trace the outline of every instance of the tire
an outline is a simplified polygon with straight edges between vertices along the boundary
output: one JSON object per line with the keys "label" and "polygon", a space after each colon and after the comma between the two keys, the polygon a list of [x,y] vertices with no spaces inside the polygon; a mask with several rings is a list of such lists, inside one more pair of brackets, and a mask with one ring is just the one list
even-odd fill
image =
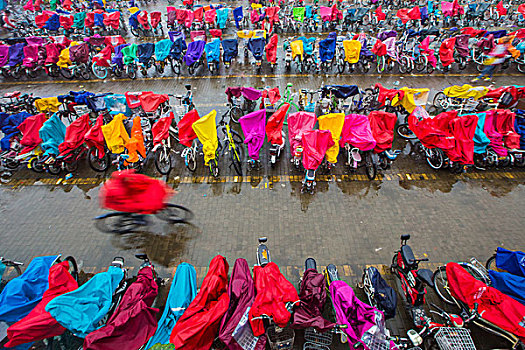
{"label": "tire", "polygon": [[433,101],[433,105],[437,108],[441,108],[445,110],[447,109],[449,105],[447,100],[448,100],[447,96],[442,92],[440,90],[434,97]]}
{"label": "tire", "polygon": [[164,175],[168,174],[172,167],[172,158],[170,150],[167,146],[163,146],[156,150],[155,155],[155,166],[159,173],[163,175]]}
{"label": "tire", "polygon": [[108,74],[108,69],[105,68],[107,67],[102,67],[96,64],[96,62],[93,62],[91,69],[93,73],[94,76],[102,80],[106,78]]}
{"label": "tire", "polygon": [[216,159],[212,159],[214,160],[210,160],[209,166],[210,172],[211,173],[213,177],[218,178],[220,173],[220,170],[218,164],[218,160]]}
{"label": "tire", "polygon": [[106,151],[106,154],[101,158],[98,157],[98,150],[96,147],[92,147],[88,152],[88,157],[87,155],[89,165],[94,171],[99,172],[105,172],[108,168],[110,163],[109,156],[109,155]]}
{"label": "tire", "polygon": [[425,56],[421,55],[419,55],[419,56],[415,61],[415,68],[417,72],[422,72],[427,68],[428,62],[427,58]]}
{"label": "tire", "polygon": [[402,138],[407,140],[416,139],[417,139],[417,137],[410,129],[408,125],[409,124],[399,124],[396,129],[396,133]]}
{"label": "tire", "polygon": [[303,66],[301,60],[299,56],[297,56],[294,61],[294,63],[298,73],[302,73],[303,71]]}
{"label": "tire", "polygon": [[377,73],[381,74],[382,73],[385,71],[385,59],[383,58],[378,58],[378,60],[376,68]]}
{"label": "tire", "polygon": [[434,67],[431,63],[427,63],[426,70],[427,74],[431,74],[433,73],[435,68]]}
{"label": "tire", "polygon": [[68,270],[72,277],[77,281],[78,281],[78,266],[76,261],[73,256],[68,256],[62,261],[67,261],[69,264],[69,268]]}
{"label": "tire", "polygon": [[29,77],[33,79],[37,77],[37,71],[32,69],[28,69],[27,68],[26,73],[28,76]]}
{"label": "tire", "polygon": [[342,74],[345,70],[346,65],[346,61],[342,60],[337,63],[337,70],[339,74]]}
{"label": "tire", "polygon": [[406,56],[402,56],[400,59],[399,66],[399,72],[402,74],[404,74],[408,72],[410,64],[409,64],[408,60],[409,60]]}
{"label": "tire", "polygon": [[81,78],[85,80],[89,80],[91,78],[90,73],[87,66],[85,65],[81,68],[79,68],[80,70],[79,74]]}
{"label": "tire", "polygon": [[467,65],[467,61],[465,57],[459,57],[459,63],[458,61],[459,66],[459,70],[463,70],[466,69]]}
{"label": "tire", "polygon": [[130,31],[133,36],[138,37],[139,37],[139,33],[138,33],[137,29],[136,29],[131,26],[130,27]]}
{"label": "tire", "polygon": [[193,75],[191,76],[195,75],[195,67],[194,69],[193,65],[189,65],[191,66],[188,66],[188,71],[189,75]]}
{"label": "tire", "polygon": [[233,106],[230,110],[230,120],[235,123],[238,123],[240,117],[241,118],[243,116],[243,112],[242,109],[236,106]]}
{"label": "tire", "polygon": [[235,171],[238,176],[242,176],[243,175],[242,171],[242,167],[244,160],[244,151],[243,144],[241,143],[234,142],[235,146],[235,149],[230,151],[230,155],[231,161]]}
{"label": "tire", "polygon": [[72,162],[68,162],[64,164],[65,170],[71,173],[74,172],[78,170],[78,161],[76,160]]}
{"label": "tire", "polygon": [[19,67],[17,67],[13,69],[10,73],[13,78],[17,80],[19,80],[21,77],[20,70],[22,69]]}
{"label": "tire", "polygon": [[525,73],[525,63],[518,63],[517,66],[517,70],[521,73]]}
{"label": "tire", "polygon": [[15,170],[16,169],[20,166],[20,162],[16,160],[8,158],[7,158],[4,163],[3,165],[7,168],[11,170]]}
{"label": "tire", "polygon": [[183,206],[168,203],[165,208],[159,211],[155,214],[158,218],[164,221],[171,223],[185,223],[190,221],[194,216],[193,212],[189,209]]}
{"label": "tire", "polygon": [[[37,173],[41,173],[44,172],[45,169],[43,165],[39,162],[38,158],[32,158],[29,163],[31,167],[32,170]],[[7,167],[9,168],[10,167],[6,165],[6,167]],[[18,165],[17,166],[18,168]]]}
{"label": "tire", "polygon": [[187,169],[192,173],[196,171],[197,165],[197,161],[195,152],[192,150],[191,150],[187,153],[185,161]]}
{"label": "tire", "polygon": [[432,281],[434,285],[434,289],[437,294],[442,301],[449,305],[455,305],[454,300],[449,293],[447,289],[448,285],[448,280],[446,274],[446,266],[440,266],[434,273],[432,277]]}
{"label": "tire", "polygon": [[497,269],[496,262],[496,254],[492,255],[487,261],[485,265],[486,269],[489,270],[499,271],[499,269]]}
{"label": "tire", "polygon": [[100,231],[106,233],[124,234],[129,233],[134,231],[141,226],[140,224],[132,214],[120,212],[113,212],[101,217],[95,219],[95,227]]}
{"label": "tire", "polygon": [[46,165],[46,170],[53,175],[57,175],[61,173],[62,168],[57,160],[54,163]]}
{"label": "tire", "polygon": [[170,63],[171,67],[173,73],[177,75],[180,75],[181,71],[180,68],[180,62],[175,59],[171,58],[173,59],[170,59]]}
{"label": "tire", "polygon": [[374,180],[377,174],[377,166],[373,161],[372,155],[371,152],[367,152],[365,156],[365,163],[366,173],[367,177],[371,180]]}
{"label": "tire", "polygon": [[74,77],[73,76],[72,72],[68,69],[61,68],[60,71],[60,75],[66,79],[70,80]]}
{"label": "tire", "polygon": [[443,153],[440,149],[434,148],[432,149],[426,149],[425,152],[426,160],[430,167],[436,170],[440,169],[443,167],[444,163],[444,158]]}
{"label": "tire", "polygon": [[127,65],[126,68],[126,73],[128,77],[129,78],[134,80],[135,78],[136,80],[136,73],[137,75],[136,69],[135,67],[131,65]]}

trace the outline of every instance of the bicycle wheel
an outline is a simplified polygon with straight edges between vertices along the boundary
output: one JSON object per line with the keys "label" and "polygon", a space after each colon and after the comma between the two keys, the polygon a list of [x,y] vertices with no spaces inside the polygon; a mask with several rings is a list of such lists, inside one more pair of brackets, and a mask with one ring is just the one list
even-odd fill
{"label": "bicycle wheel", "polygon": [[61,68],[60,71],[60,73],[64,78],[69,80],[73,78],[73,73],[67,68]]}
{"label": "bicycle wheel", "polygon": [[432,279],[434,286],[435,291],[443,302],[450,305],[454,305],[454,299],[450,294],[448,290],[448,280],[446,274],[446,266],[441,266],[433,273]]}
{"label": "bicycle wheel", "polygon": [[425,151],[426,160],[430,167],[436,170],[440,169],[443,167],[444,163],[444,159],[443,152],[439,149],[436,148],[430,149],[427,148]]}
{"label": "bicycle wheel", "polygon": [[168,174],[171,169],[172,159],[171,153],[169,148],[167,146],[163,146],[156,150],[155,155],[155,166],[158,171],[163,175],[164,175]]}
{"label": "bicycle wheel", "polygon": [[448,99],[446,95],[442,92],[438,92],[435,96],[433,100],[433,105],[437,108],[442,108],[446,110],[448,107]]}
{"label": "bicycle wheel", "polygon": [[59,175],[62,169],[61,164],[57,161],[54,162],[46,165],[46,170],[53,175]]}
{"label": "bicycle wheel", "polygon": [[409,124],[399,124],[396,129],[396,133],[401,137],[404,139],[408,140],[412,139],[416,139],[417,137],[410,129],[408,125]]}
{"label": "bicycle wheel", "polygon": [[108,69],[105,67],[98,66],[96,62],[93,62],[92,67],[91,66],[93,74],[99,79],[104,79],[106,78],[108,74]]}
{"label": "bicycle wheel", "polygon": [[373,161],[371,152],[367,152],[365,156],[365,165],[367,177],[371,180],[374,180],[376,176],[377,172],[377,166]]}
{"label": "bicycle wheel", "polygon": [[109,233],[124,234],[132,232],[136,229],[142,225],[139,223],[133,214],[121,212],[115,212],[95,218],[95,227],[100,231],[105,233]]}
{"label": "bicycle wheel", "polygon": [[486,263],[486,269],[488,270],[501,271],[497,268],[496,263],[496,256],[495,254],[489,258]]}
{"label": "bicycle wheel", "polygon": [[399,61],[399,72],[402,74],[404,74],[408,72],[410,65],[408,57],[404,56],[402,56]]}
{"label": "bicycle wheel", "polygon": [[[39,162],[38,158],[32,158],[30,161],[30,166],[32,170],[38,173],[40,173],[44,172],[45,169],[43,164]],[[6,167],[10,168],[7,164],[9,164],[8,162],[6,165]],[[18,163],[17,166],[11,169],[18,167]]]}
{"label": "bicycle wheel", "polygon": [[214,160],[210,160],[209,165],[210,173],[211,173],[213,177],[218,178],[220,171],[218,161],[217,159],[212,159]]}
{"label": "bicycle wheel", "polygon": [[89,165],[94,171],[99,172],[103,172],[107,170],[109,166],[110,162],[109,161],[109,154],[106,152],[105,156],[99,157],[99,152],[97,148],[93,147],[89,150],[88,155],[88,161]]}
{"label": "bicycle wheel", "polygon": [[185,164],[188,170],[193,173],[196,170],[197,166],[196,153],[194,148],[192,147],[193,148],[189,149],[185,156]]}
{"label": "bicycle wheel", "polygon": [[68,270],[72,277],[77,281],[78,281],[78,266],[76,261],[73,256],[68,256],[62,261],[67,261],[69,265],[69,269]]}
{"label": "bicycle wheel", "polygon": [[235,144],[235,148],[233,148],[230,152],[230,157],[235,171],[238,176],[242,176],[242,166],[244,159],[244,153],[243,144],[233,143]]}
{"label": "bicycle wheel", "polygon": [[189,209],[183,206],[168,203],[165,208],[154,214],[159,218],[164,221],[171,223],[184,223],[190,221],[194,216],[193,212]]}
{"label": "bicycle wheel", "polygon": [[243,116],[243,112],[242,109],[235,105],[231,107],[229,113],[231,122],[238,123],[240,117],[241,118]]}
{"label": "bicycle wheel", "polygon": [[424,55],[419,55],[417,59],[415,61],[415,68],[417,72],[421,72],[425,70],[427,68],[428,60]]}

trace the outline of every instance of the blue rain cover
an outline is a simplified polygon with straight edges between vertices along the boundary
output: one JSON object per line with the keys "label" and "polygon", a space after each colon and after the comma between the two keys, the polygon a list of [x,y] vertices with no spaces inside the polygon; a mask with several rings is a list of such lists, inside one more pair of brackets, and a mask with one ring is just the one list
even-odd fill
{"label": "blue rain cover", "polygon": [[164,344],[169,344],[170,335],[175,325],[178,320],[195,297],[197,292],[196,283],[196,273],[195,269],[192,265],[185,263],[181,263],[177,268],[167,299],[164,311],[158,323],[158,326],[156,331],[152,338],[147,342],[146,349],[148,349],[157,343]]}
{"label": "blue rain cover", "polygon": [[95,13],[94,16],[94,26],[103,27],[105,27],[103,22],[104,16],[103,18],[103,13]]}
{"label": "blue rain cover", "polygon": [[123,58],[122,49],[130,45],[131,44],[120,44],[122,45],[118,45],[115,49],[115,53],[113,57],[112,58],[112,63],[115,64],[117,64],[121,69],[123,66]]}
{"label": "blue rain cover", "polygon": [[378,307],[384,314],[386,319],[392,318],[395,316],[397,304],[397,295],[394,289],[388,285],[381,275],[379,271],[374,267],[370,267],[369,270],[372,271],[371,278],[371,282],[374,289],[374,299],[377,301]]}
{"label": "blue rain cover", "polygon": [[221,8],[217,10],[216,11],[217,21],[217,25],[220,29],[224,29],[225,28],[229,12],[229,8]]}
{"label": "blue rain cover", "polygon": [[94,112],[99,112],[108,110],[105,101],[105,96],[109,95],[111,93],[103,93],[101,94],[97,94],[87,99],[87,107]]}
{"label": "blue rain cover", "polygon": [[429,11],[428,11],[427,7],[423,7],[420,9],[421,21],[424,21],[428,19],[429,15]]}
{"label": "blue rain cover", "polygon": [[169,56],[173,42],[169,39],[165,39],[160,41],[155,44],[155,56],[157,61],[163,61]]}
{"label": "blue rain cover", "polygon": [[[362,43],[362,44],[360,52],[360,56],[365,56],[370,57],[375,55],[367,48],[367,42],[366,38],[365,38]],[[417,46],[416,49],[418,49]]]}
{"label": "blue rain cover", "polygon": [[113,294],[124,276],[122,269],[118,268],[114,266],[110,266],[107,272],[102,272],[97,274],[77,289],[68,293],[59,296],[50,301],[46,306],[45,310],[50,313],[52,317],[64,327],[69,330],[76,336],[83,338],[88,334],[98,328],[98,323],[109,311],[112,301]]}
{"label": "blue rain cover", "polygon": [[119,94],[112,94],[110,95],[109,95],[104,98],[106,106],[109,109],[112,114],[117,114],[121,113],[127,116],[131,116],[131,110],[128,105],[126,99],[125,95]]}
{"label": "blue rain cover", "polygon": [[53,14],[46,22],[43,28],[46,29],[50,31],[57,31],[60,27],[60,22],[59,15],[57,14]]}
{"label": "blue rain cover", "polygon": [[515,128],[516,132],[520,135],[520,149],[525,149],[525,118],[523,117],[519,117],[517,112],[517,115],[515,119]]}
{"label": "blue rain cover", "polygon": [[201,57],[204,51],[205,43],[205,41],[201,40],[197,40],[189,43],[184,59],[186,65],[189,66],[198,61]]}
{"label": "blue rain cover", "polygon": [[355,85],[327,85],[323,87],[323,91],[325,89],[333,89],[333,94],[338,98],[346,99],[347,98],[351,96],[357,95],[359,92],[359,88]]}
{"label": "blue rain cover", "polygon": [[427,3],[428,12],[431,13],[435,12],[434,11],[434,4],[433,0],[429,0]]}
{"label": "blue rain cover", "polygon": [[181,56],[183,51],[187,49],[187,44],[185,40],[181,37],[176,37],[171,48],[170,55],[173,58],[179,60]]}
{"label": "blue rain cover", "polygon": [[500,269],[521,277],[525,277],[525,253],[520,251],[511,251],[498,246],[496,254],[496,266]]}
{"label": "blue rain cover", "polygon": [[65,137],[66,127],[59,117],[57,113],[54,113],[42,126],[39,131],[40,138],[42,139],[41,147],[44,152],[44,155],[50,155],[48,154],[58,155],[59,151],[58,146],[64,141]]}
{"label": "blue rain cover", "polygon": [[486,152],[486,149],[490,143],[490,139],[485,135],[484,128],[486,113],[474,113],[478,118],[478,120],[473,140],[474,142],[474,153],[481,154]]}
{"label": "blue rain cover", "polygon": [[307,38],[303,36],[300,37],[296,39],[304,41],[303,42],[303,46],[304,54],[307,55],[312,55],[313,53],[313,44],[316,40],[316,38]]}
{"label": "blue rain cover", "polygon": [[491,282],[492,282],[491,286],[497,289],[503,293],[511,297],[521,303],[525,305],[525,277],[517,276],[508,273],[489,270],[489,274]]}
{"label": "blue rain cover", "polygon": [[0,263],[0,279],[2,278],[4,273],[6,269],[6,265],[1,262]]}
{"label": "blue rain cover", "polygon": [[155,45],[152,43],[145,43],[143,44],[139,44],[137,48],[137,56],[139,63],[147,63],[153,55],[153,54],[155,50]]}
{"label": "blue rain cover", "polygon": [[132,14],[129,18],[128,22],[131,28],[132,27],[133,29],[137,29],[139,25],[139,23],[137,17],[140,13],[140,11],[135,12],[137,13]]}
{"label": "blue rain cover", "polygon": [[319,44],[319,53],[321,61],[322,62],[328,61],[333,59],[335,54],[336,44],[336,39],[332,37],[333,38],[328,38],[320,41]]}
{"label": "blue rain cover", "polygon": [[26,47],[25,43],[16,43],[18,44],[11,45],[9,48],[9,57],[8,66],[15,66],[18,64],[22,63],[22,62],[24,58],[24,54],[23,49],[25,45]]}
{"label": "blue rain cover", "polygon": [[0,294],[0,322],[13,323],[18,321],[26,316],[40,301],[44,293],[48,288],[48,283],[49,269],[58,257],[59,256],[47,256],[34,258],[21,276],[15,278],[8,283]]}
{"label": "blue rain cover", "polygon": [[[507,35],[507,30],[497,30],[495,31],[487,31],[484,35],[484,37],[486,37],[491,34],[493,34],[495,39],[501,38]],[[488,5],[490,5],[490,3],[485,3]]]}
{"label": "blue rain cover", "polygon": [[222,41],[223,53],[223,61],[225,62],[229,62],[238,55],[238,43],[237,39],[226,39]]}
{"label": "blue rain cover", "polygon": [[253,55],[256,60],[261,60],[264,52],[265,44],[265,39],[261,37],[257,38],[250,38],[247,46],[250,51]]}
{"label": "blue rain cover", "polygon": [[306,7],[305,5],[305,18],[312,18],[313,16],[312,7],[311,5],[307,5]]}
{"label": "blue rain cover", "polygon": [[74,97],[74,102],[78,104],[87,104],[87,102],[88,98],[94,96],[95,94],[91,92],[82,90],[83,91],[70,91],[69,94],[70,95]]}
{"label": "blue rain cover", "polygon": [[26,112],[21,112],[10,116],[5,113],[0,113],[0,130],[4,133],[4,137],[0,141],[2,151],[10,149],[10,138],[19,133],[18,127],[27,117],[32,116]]}
{"label": "blue rain cover", "polygon": [[212,41],[208,43],[206,43],[205,48],[206,57],[208,64],[212,62],[218,62],[220,58],[220,39],[217,38]]}
{"label": "blue rain cover", "polygon": [[243,19],[244,15],[243,14],[243,9],[241,5],[233,10],[233,15],[235,22],[236,28],[239,29],[240,29],[240,25],[239,25]]}

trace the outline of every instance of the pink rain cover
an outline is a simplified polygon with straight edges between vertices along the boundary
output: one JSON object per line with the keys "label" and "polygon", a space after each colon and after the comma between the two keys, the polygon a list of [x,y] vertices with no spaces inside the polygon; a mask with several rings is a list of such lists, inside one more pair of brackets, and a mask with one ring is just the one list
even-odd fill
{"label": "pink rain cover", "polygon": [[435,52],[433,49],[429,49],[429,46],[433,39],[431,36],[427,36],[421,43],[419,46],[422,51],[422,53],[426,56],[429,63],[435,68],[437,64],[437,60],[435,56]]}
{"label": "pink rain cover", "polygon": [[503,135],[496,130],[495,124],[495,115],[494,111],[487,111],[485,119],[484,131],[486,135],[490,140],[490,145],[496,154],[500,156],[504,157],[508,155],[508,151],[504,146],[503,139]]}
{"label": "pink rain cover", "polygon": [[303,149],[302,158],[302,163],[304,168],[308,170],[316,170],[319,166],[323,160],[327,150],[335,144],[332,138],[331,132],[328,130],[311,130],[303,133],[302,138]]}
{"label": "pink rain cover", "polygon": [[251,87],[241,87],[241,93],[243,97],[247,99],[252,101],[256,100],[260,98],[262,94],[261,91]]}
{"label": "pink rain cover", "polygon": [[515,113],[505,109],[497,109],[492,111],[495,116],[495,124],[497,131],[503,135],[504,139],[504,143],[507,148],[512,149],[520,149],[520,136],[516,132],[514,126],[515,117]]}
{"label": "pink rain cover", "polygon": [[321,18],[323,22],[327,22],[331,20],[332,12],[331,8],[329,7],[321,6],[320,8],[320,12]]}
{"label": "pink rain cover", "polygon": [[304,133],[311,130],[315,124],[317,120],[315,113],[305,112],[297,112],[288,115],[288,133],[289,137],[290,147],[291,154],[293,154],[297,146],[301,146],[303,132]]}
{"label": "pink rain cover", "polygon": [[395,60],[398,60],[398,54],[396,44],[396,39],[395,37],[391,37],[386,39],[382,42],[385,44],[386,48],[387,55]]}
{"label": "pink rain cover", "polygon": [[248,114],[240,118],[239,121],[245,137],[244,143],[248,145],[248,153],[250,158],[254,160],[259,160],[259,152],[264,142],[265,136],[265,128],[266,110],[262,109]]}
{"label": "pink rain cover", "polygon": [[372,133],[368,117],[364,115],[354,114],[345,115],[345,119],[341,135],[340,143],[340,147],[344,147],[346,143],[355,147],[362,151],[372,150],[377,145]]}
{"label": "pink rain cover", "polygon": [[24,55],[23,64],[24,67],[33,68],[38,62],[38,52],[39,46],[35,45],[28,45],[23,48]]}

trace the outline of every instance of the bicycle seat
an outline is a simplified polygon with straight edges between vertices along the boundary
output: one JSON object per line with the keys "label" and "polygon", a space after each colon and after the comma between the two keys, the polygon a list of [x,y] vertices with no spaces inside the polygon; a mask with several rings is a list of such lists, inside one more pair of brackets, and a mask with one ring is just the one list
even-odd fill
{"label": "bicycle seat", "polygon": [[318,270],[317,269],[316,262],[314,258],[307,258],[305,262],[305,270],[312,269]]}
{"label": "bicycle seat", "polygon": [[14,92],[9,92],[4,94],[4,97],[7,98],[15,98],[20,96],[21,92],[19,91],[12,91]]}
{"label": "bicycle seat", "polygon": [[144,260],[149,260],[148,256],[146,255],[148,254],[135,254],[135,256],[137,259]]}
{"label": "bicycle seat", "polygon": [[330,283],[334,281],[340,280],[336,265],[330,264],[326,267],[326,271],[327,277],[329,280],[328,282]]}
{"label": "bicycle seat", "polygon": [[408,245],[403,245],[401,248],[401,253],[404,261],[407,265],[411,266],[415,264],[416,262],[416,260],[412,250],[410,246]]}
{"label": "bicycle seat", "polygon": [[417,272],[417,277],[426,284],[430,287],[433,288],[434,286],[434,284],[432,280],[433,274],[431,270],[427,269],[419,269]]}
{"label": "bicycle seat", "polygon": [[389,160],[395,160],[397,157],[401,152],[401,150],[397,150],[393,151],[389,150],[385,150],[384,153]]}

